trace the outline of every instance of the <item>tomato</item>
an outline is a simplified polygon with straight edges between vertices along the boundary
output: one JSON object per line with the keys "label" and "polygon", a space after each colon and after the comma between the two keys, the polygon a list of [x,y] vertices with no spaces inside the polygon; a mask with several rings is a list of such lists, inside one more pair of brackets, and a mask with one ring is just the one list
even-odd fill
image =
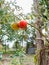
{"label": "tomato", "polygon": [[19,30],[19,28],[18,23],[15,23],[15,22],[11,24],[11,28],[14,30]]}
{"label": "tomato", "polygon": [[21,20],[21,22],[20,20],[18,24],[19,28],[24,29],[28,28],[27,27],[27,21],[23,20]]}

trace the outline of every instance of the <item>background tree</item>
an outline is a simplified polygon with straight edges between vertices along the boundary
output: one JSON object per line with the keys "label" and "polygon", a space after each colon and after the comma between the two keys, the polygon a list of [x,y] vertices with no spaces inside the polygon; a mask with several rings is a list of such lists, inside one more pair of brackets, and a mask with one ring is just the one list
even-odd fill
{"label": "background tree", "polygon": [[[37,50],[37,56],[38,54],[37,59],[37,64],[42,65],[46,65],[46,59],[44,47],[44,42],[43,38],[44,36],[46,41],[47,39],[46,40],[47,36],[46,38],[47,35],[43,35],[42,32],[43,29],[47,29],[47,26],[45,26],[47,21],[48,21],[48,16],[46,15],[47,14],[48,10],[46,9],[47,6],[45,2],[47,1],[42,0],[41,1],[35,0],[33,0],[34,6],[33,4],[34,9],[34,13],[35,17],[36,21],[35,19],[36,23],[35,21],[35,27],[39,30],[36,30],[36,36],[37,40],[36,38]],[[42,3],[40,2],[42,1]],[[44,7],[45,5],[46,7]],[[45,11],[47,10],[47,12]],[[40,3],[40,4],[39,5],[39,3]],[[42,5],[42,6],[41,7],[41,5]],[[45,9],[44,10],[44,8],[45,8]],[[48,41],[49,41],[49,40],[48,39]],[[41,50],[42,50],[42,51],[41,52]],[[45,13],[45,14],[44,14],[44,13]]]}

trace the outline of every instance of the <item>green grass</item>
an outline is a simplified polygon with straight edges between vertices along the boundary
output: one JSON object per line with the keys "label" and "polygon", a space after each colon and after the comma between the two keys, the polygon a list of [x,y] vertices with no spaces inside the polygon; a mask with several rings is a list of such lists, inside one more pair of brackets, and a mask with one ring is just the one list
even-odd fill
{"label": "green grass", "polygon": [[[34,65],[33,62],[33,55],[27,55],[24,57],[17,57],[19,56],[11,58],[9,56],[10,61],[3,60],[6,61],[7,65]],[[0,62],[1,64],[0,65],[4,64],[6,63],[2,61]],[[5,56],[5,58],[6,58],[6,57]],[[8,58],[7,57],[7,59],[8,59]]]}

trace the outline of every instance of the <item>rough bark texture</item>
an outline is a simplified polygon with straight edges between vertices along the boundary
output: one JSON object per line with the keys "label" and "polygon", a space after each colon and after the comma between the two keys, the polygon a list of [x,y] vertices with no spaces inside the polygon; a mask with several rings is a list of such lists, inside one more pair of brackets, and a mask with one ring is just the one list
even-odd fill
{"label": "rough bark texture", "polygon": [[[42,36],[39,32],[39,31],[36,31],[36,35],[37,39],[36,38],[37,50],[37,54],[36,52],[37,56],[37,65],[46,65],[46,59],[44,46],[44,40],[42,40]],[[36,26],[36,27],[40,29],[41,32],[40,25],[39,26],[40,21],[39,19],[39,24],[37,20],[38,25],[37,23]]]}
{"label": "rough bark texture", "polygon": [[[36,36],[37,40],[36,38],[37,49],[37,53],[36,51],[37,57],[37,65],[46,65],[46,62],[45,57],[46,59],[45,55],[44,42],[42,39],[42,37],[41,33],[37,30],[36,31]],[[41,24],[39,13],[39,5],[38,0],[33,0],[34,6],[34,10],[36,15],[36,19],[35,17],[36,21],[35,26],[39,29],[40,29],[41,32],[41,26],[40,28]]]}

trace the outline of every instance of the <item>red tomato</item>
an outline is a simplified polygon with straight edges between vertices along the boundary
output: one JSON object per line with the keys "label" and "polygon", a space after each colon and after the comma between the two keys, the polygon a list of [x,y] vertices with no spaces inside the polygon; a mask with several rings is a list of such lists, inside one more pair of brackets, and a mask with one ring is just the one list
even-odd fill
{"label": "red tomato", "polygon": [[26,29],[27,27],[27,21],[23,20],[21,20],[18,24],[21,29]]}

